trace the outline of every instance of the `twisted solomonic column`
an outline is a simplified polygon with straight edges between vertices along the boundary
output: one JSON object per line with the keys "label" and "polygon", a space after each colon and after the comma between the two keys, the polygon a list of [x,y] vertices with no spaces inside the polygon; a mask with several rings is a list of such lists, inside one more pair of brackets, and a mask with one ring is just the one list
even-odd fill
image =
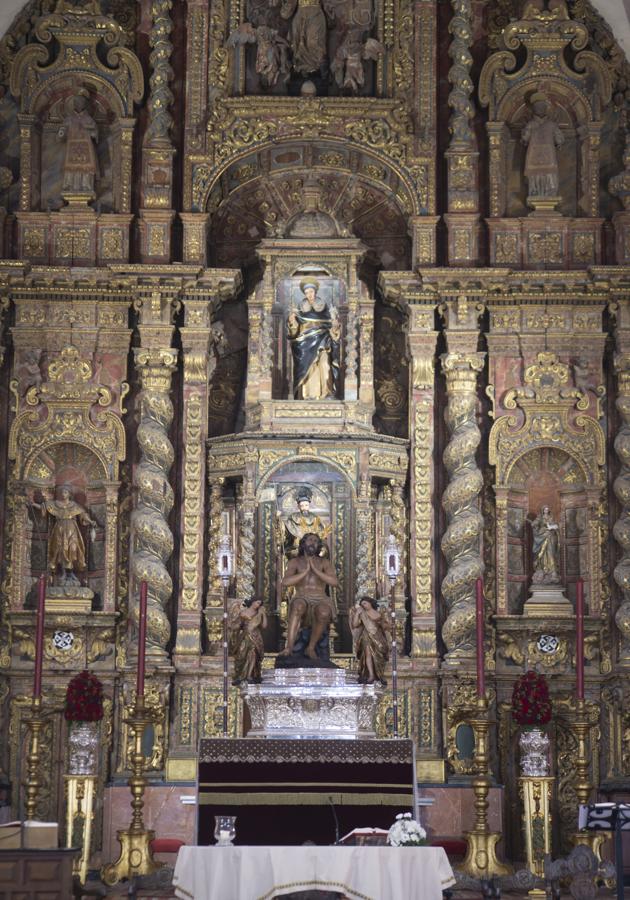
{"label": "twisted solomonic column", "polygon": [[145,137],[145,144],[152,145],[162,142],[170,144],[170,134],[173,122],[171,110],[174,99],[170,86],[174,73],[170,63],[173,47],[171,36],[173,26],[170,14],[173,0],[152,0],[151,7],[152,25],[149,33],[151,73],[149,79],[149,92],[147,101],[148,117],[148,125]]}
{"label": "twisted solomonic column", "polygon": [[614,447],[621,464],[621,469],[613,485],[614,492],[622,508],[621,513],[613,528],[613,534],[622,551],[622,555],[614,570],[614,579],[620,590],[622,599],[615,616],[615,622],[622,636],[621,658],[630,661],[630,354],[617,354],[615,361],[615,368],[617,375],[617,393],[616,406],[621,419],[621,425],[614,441]]}
{"label": "twisted solomonic column", "polygon": [[451,144],[474,148],[475,142],[472,121],[475,112],[472,97],[474,87],[471,75],[473,59],[470,49],[473,41],[472,10],[472,0],[451,0],[453,16],[449,24],[449,31],[453,38],[447,50],[452,63],[448,73],[448,78],[451,88],[448,99],[448,106],[452,109],[449,121],[449,130],[451,134]]}
{"label": "twisted solomonic column", "polygon": [[484,353],[449,353],[442,355],[442,366],[446,376],[448,401],[445,419],[450,432],[450,439],[444,451],[443,457],[450,481],[441,500],[449,523],[442,541],[442,550],[448,564],[448,571],[442,582],[442,592],[448,615],[441,632],[449,654],[461,655],[473,653],[475,643],[475,581],[484,573],[479,541],[484,527],[478,500],[483,483],[482,474],[476,463],[475,454],[481,440],[481,434],[476,422],[476,376],[483,367]]}
{"label": "twisted solomonic column", "polygon": [[131,618],[137,626],[139,585],[144,579],[148,586],[147,629],[147,655],[163,657],[170,634],[170,626],[165,607],[172,594],[172,581],[166,566],[173,551],[173,536],[168,524],[168,518],[175,499],[167,476],[174,462],[174,450],[167,433],[173,418],[173,407],[170,397],[171,376],[176,367],[177,351],[173,349],[140,349],[135,350],[135,361],[139,371],[142,387],[140,398],[140,422],[137,433],[141,456],[134,479],[138,497],[137,506],[132,515],[132,551],[131,564],[136,600],[131,609]]}

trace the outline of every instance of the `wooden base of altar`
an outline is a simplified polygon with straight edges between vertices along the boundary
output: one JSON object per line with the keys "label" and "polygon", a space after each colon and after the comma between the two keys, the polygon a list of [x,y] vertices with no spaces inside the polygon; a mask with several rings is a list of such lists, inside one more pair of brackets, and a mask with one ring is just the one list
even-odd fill
{"label": "wooden base of altar", "polygon": [[416,794],[413,741],[407,740],[340,740],[220,739],[200,741],[198,775],[198,826],[197,843],[201,845],[214,843],[215,815],[236,815],[236,845],[299,845],[309,840],[322,845],[331,844],[354,828],[368,826],[389,828],[399,812],[413,812]]}

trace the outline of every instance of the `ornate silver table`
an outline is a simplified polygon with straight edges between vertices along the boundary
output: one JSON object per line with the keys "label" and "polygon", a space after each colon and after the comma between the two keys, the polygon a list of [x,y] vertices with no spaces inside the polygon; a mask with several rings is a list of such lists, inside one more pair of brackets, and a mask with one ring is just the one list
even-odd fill
{"label": "ornate silver table", "polygon": [[261,684],[243,684],[242,694],[249,711],[252,725],[248,737],[287,738],[331,738],[354,739],[375,738],[375,722],[377,707],[383,690],[380,685],[365,685],[347,677],[344,669],[306,668],[302,669],[276,669],[264,676]]}

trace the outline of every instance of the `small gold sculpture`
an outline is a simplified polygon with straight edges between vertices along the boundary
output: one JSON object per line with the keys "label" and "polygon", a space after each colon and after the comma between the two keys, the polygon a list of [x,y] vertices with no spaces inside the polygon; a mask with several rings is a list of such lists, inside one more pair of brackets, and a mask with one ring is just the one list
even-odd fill
{"label": "small gold sculpture", "polygon": [[267,617],[262,600],[254,597],[242,603],[238,601],[230,605],[228,625],[231,636],[231,651],[234,657],[234,673],[233,684],[237,685],[243,682],[259,683],[261,679],[264,654],[264,646],[262,632],[267,626]]}
{"label": "small gold sculpture", "polygon": [[349,622],[353,637],[354,652],[359,664],[359,683],[372,684],[378,680],[382,685],[386,685],[385,674],[386,666],[388,661],[391,639],[391,628],[387,607],[380,608],[375,598],[363,595],[349,613]]}

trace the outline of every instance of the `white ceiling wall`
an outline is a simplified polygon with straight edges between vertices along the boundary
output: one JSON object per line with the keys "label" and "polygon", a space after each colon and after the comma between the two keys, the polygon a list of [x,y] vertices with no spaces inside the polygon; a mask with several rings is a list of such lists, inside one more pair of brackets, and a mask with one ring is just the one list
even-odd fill
{"label": "white ceiling wall", "polygon": [[[607,21],[625,53],[627,58],[630,59],[630,0],[590,0]],[[25,0],[0,0],[0,36],[6,32],[18,11],[25,5]]]}

